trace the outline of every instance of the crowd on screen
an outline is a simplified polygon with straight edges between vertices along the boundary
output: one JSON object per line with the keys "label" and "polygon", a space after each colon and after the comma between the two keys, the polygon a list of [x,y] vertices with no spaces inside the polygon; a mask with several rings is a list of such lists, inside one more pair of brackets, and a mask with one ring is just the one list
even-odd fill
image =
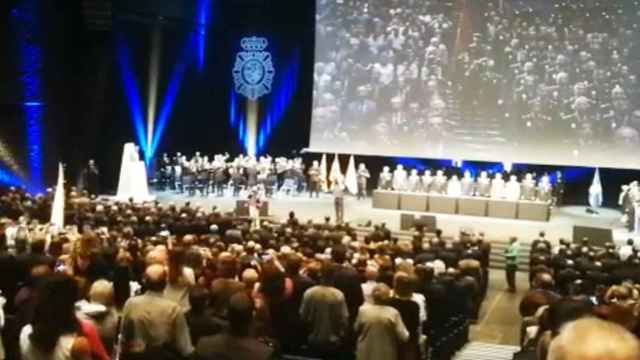
{"label": "crowd on screen", "polygon": [[265,222],[259,229],[252,229],[247,219],[191,205],[102,201],[71,188],[68,193],[64,230],[48,225],[52,194],[34,196],[16,189],[3,189],[0,198],[0,267],[3,275],[0,279],[5,315],[3,343],[7,359],[108,359],[117,356],[121,359],[272,359],[286,353],[326,359],[448,359],[467,342],[470,324],[475,321],[487,289],[490,245],[481,234],[461,234],[456,239],[418,229],[413,238],[395,238],[384,224],[374,226],[365,237],[348,224],[335,224],[327,217],[323,223],[303,222],[293,213],[282,223]]}
{"label": "crowd on screen", "polygon": [[612,140],[624,150],[640,143],[640,94],[638,78],[638,29],[640,6],[638,1],[559,1],[535,2],[500,0],[481,2],[429,1],[388,1],[383,4],[366,0],[346,1],[320,0],[318,4],[315,80],[314,130],[325,140],[335,139],[365,141],[376,135],[381,145],[438,144],[452,140],[456,130],[473,128],[476,123],[497,126],[500,137],[511,145],[557,142],[574,148],[603,149]]}

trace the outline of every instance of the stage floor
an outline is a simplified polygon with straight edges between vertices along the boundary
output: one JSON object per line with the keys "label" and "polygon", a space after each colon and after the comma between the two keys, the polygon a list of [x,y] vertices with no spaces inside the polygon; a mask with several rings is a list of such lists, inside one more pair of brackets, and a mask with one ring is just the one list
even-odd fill
{"label": "stage floor", "polygon": [[[621,214],[619,210],[602,208],[596,216],[587,214],[585,206],[566,206],[558,208],[553,208],[550,222],[543,222],[441,214],[429,214],[436,216],[438,228],[442,229],[445,236],[455,236],[462,229],[476,231],[484,231],[486,238],[494,240],[505,240],[515,235],[525,242],[535,239],[539,231],[544,230],[549,239],[556,240],[562,237],[571,240],[573,225],[599,227],[612,229],[616,242],[623,241],[632,236],[620,223]],[[292,209],[301,221],[311,220],[319,222],[326,216],[334,216],[333,199],[331,195],[322,194],[319,198],[310,199],[307,194],[294,197],[276,197],[269,200],[270,214],[277,220],[285,220]],[[385,222],[392,231],[400,231],[400,214],[407,211],[376,209],[372,208],[371,199],[359,200],[348,195],[345,199],[345,220],[356,226],[371,220],[374,224]],[[222,211],[233,211],[237,198],[225,197],[190,197],[170,192],[155,192],[156,198],[163,203],[174,203],[178,205],[188,201],[194,206],[201,206],[208,210],[215,204]],[[640,236],[634,237],[640,240]]]}

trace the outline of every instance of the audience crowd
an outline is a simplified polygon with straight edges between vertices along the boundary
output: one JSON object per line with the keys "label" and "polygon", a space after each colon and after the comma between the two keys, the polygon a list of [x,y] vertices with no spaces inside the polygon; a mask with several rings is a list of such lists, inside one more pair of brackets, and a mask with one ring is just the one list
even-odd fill
{"label": "audience crowd", "polygon": [[480,236],[461,235],[458,240],[443,238],[440,230],[430,234],[419,228],[411,240],[394,238],[384,224],[377,225],[364,237],[348,224],[334,225],[328,217],[324,223],[302,222],[292,211],[284,223],[266,223],[252,231],[247,220],[214,209],[210,210],[191,205],[121,202],[97,199],[71,189],[67,195],[64,230],[48,225],[52,195],[33,196],[12,188],[0,195],[0,266],[3,275],[0,281],[7,317],[3,339],[8,359],[114,358],[127,359],[272,359],[287,353],[326,359],[448,359],[467,342],[470,324],[476,319],[487,288],[490,245]]}
{"label": "audience crowd", "polygon": [[[603,343],[611,340],[609,329],[623,338],[632,334],[640,336],[640,254],[632,238],[625,245],[617,247],[612,243],[606,243],[604,247],[593,247],[587,238],[578,244],[561,239],[556,247],[551,245],[542,232],[539,238],[532,243],[530,262],[530,287],[521,301],[519,310],[522,317],[521,345],[523,349],[519,354],[519,359],[576,359],[580,358],[635,359],[640,355],[637,338],[621,343],[619,338],[608,345]],[[576,349],[561,349],[565,357],[549,354],[555,339],[559,337],[558,342],[564,342],[571,338],[584,344],[585,352],[582,357],[567,357],[569,353]],[[585,338],[577,340],[576,334],[587,335],[592,327],[598,327],[602,330],[601,337],[590,342]],[[571,322],[582,318],[598,318],[610,322],[584,321],[579,325],[565,326]],[[620,346],[620,351],[634,350],[633,356],[620,356],[615,347]],[[603,346],[612,352],[603,357],[596,357],[596,353],[603,350]],[[568,333],[563,340],[564,327]],[[575,343],[571,347],[581,347]],[[610,323],[618,324],[617,328]]]}
{"label": "audience crowd", "polygon": [[[468,341],[470,324],[476,321],[487,290],[491,247],[482,234],[461,233],[456,240],[418,228],[412,238],[395,238],[383,223],[364,236],[349,224],[333,225],[328,217],[324,223],[301,222],[292,211],[283,223],[265,223],[258,229],[251,229],[247,220],[213,209],[209,211],[187,203],[179,207],[173,204],[120,202],[94,198],[70,189],[65,215],[67,226],[62,229],[48,224],[51,194],[34,197],[16,188],[0,192],[0,287],[3,305],[2,353],[5,359],[31,360],[50,359],[276,359],[289,355],[315,359],[450,359]],[[610,359],[637,359],[640,352],[636,335],[640,334],[640,255],[632,240],[618,249],[610,243],[600,250],[586,241],[573,245],[562,239],[556,247],[543,234],[531,243],[530,287],[520,303],[522,351],[513,356],[517,359],[596,359],[603,351],[612,353]],[[600,340],[583,347],[569,346],[590,337]],[[602,341],[610,341],[614,349],[608,349]]]}

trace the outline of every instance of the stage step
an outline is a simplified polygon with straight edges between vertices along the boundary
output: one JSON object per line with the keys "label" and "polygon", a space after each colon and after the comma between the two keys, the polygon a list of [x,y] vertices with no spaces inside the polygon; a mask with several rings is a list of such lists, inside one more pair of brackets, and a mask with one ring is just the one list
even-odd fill
{"label": "stage step", "polygon": [[517,346],[500,345],[478,342],[471,342],[464,347],[454,356],[454,360],[511,360],[514,353],[520,350]]}

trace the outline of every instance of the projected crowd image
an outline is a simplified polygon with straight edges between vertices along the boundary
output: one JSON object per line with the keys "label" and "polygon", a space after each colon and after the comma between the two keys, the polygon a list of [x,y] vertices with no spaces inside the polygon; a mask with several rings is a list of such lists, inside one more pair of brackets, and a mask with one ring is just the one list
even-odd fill
{"label": "projected crowd image", "polygon": [[311,148],[315,150],[370,154],[576,165],[640,168],[640,88],[638,82],[640,51],[639,37],[640,5],[638,1],[480,0],[317,0],[316,57],[314,76],[314,99]]}

